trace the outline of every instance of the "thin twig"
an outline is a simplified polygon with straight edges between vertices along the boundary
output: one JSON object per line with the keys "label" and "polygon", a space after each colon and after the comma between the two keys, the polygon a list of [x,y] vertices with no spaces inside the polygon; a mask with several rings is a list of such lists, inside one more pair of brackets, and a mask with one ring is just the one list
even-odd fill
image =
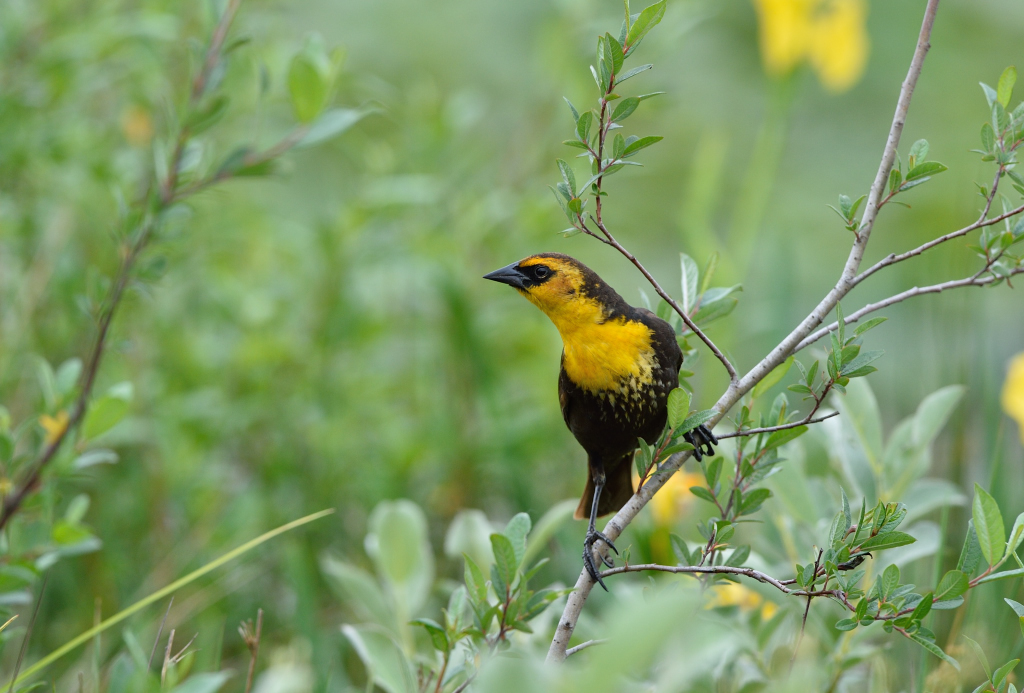
{"label": "thin twig", "polygon": [[245,693],[250,693],[253,681],[255,669],[259,652],[261,638],[263,617],[263,609],[258,609],[255,631],[251,631],[251,622],[243,623],[239,630],[243,637],[250,652],[251,656],[246,680]]}
{"label": "thin twig", "polygon": [[[812,596],[808,595],[807,600],[802,619],[800,632],[792,655],[789,667],[790,673],[795,664],[806,629],[806,625],[812,600]],[[820,548],[815,559],[813,576],[811,586],[813,592],[814,582],[817,576],[823,551]],[[827,588],[827,579],[825,585]]]}
{"label": "thin twig", "polygon": [[623,573],[640,572],[664,572],[678,574],[721,574],[741,576],[750,578],[762,583],[770,585],[787,595],[803,597],[830,597],[839,598],[842,594],[836,590],[829,590],[809,591],[801,589],[794,589],[788,586],[796,581],[783,581],[751,568],[724,565],[704,566],[670,566],[658,564],[633,564],[604,570],[599,574],[604,578]]}
{"label": "thin twig", "polygon": [[[939,0],[928,0],[918,40],[907,76],[902,85],[893,120],[876,177],[871,188],[860,227],[843,270],[837,283],[799,325],[790,332],[771,352],[740,379],[732,382],[713,407],[719,413],[709,423],[712,427],[748,392],[770,372],[784,361],[806,337],[820,325],[837,304],[853,287],[878,210],[878,205],[894,161],[912,95],[921,71],[925,56],[930,46],[930,37]],[[669,458],[662,466],[663,473],[655,474],[606,524],[602,532],[612,540],[617,538],[668,479],[691,455],[685,451]],[[560,618],[547,655],[549,661],[562,661],[580,615],[595,582],[584,568],[580,573]]]}
{"label": "thin twig", "polygon": [[607,642],[607,639],[592,639],[568,649],[566,653],[566,658],[580,651],[593,646],[602,644]]}
{"label": "thin twig", "polygon": [[[737,383],[739,375],[731,362],[705,333],[698,327],[687,312],[662,287],[638,259],[615,239],[606,226],[603,219],[601,190],[605,174],[615,163],[610,161],[606,166],[604,159],[606,139],[612,125],[612,121],[608,106],[610,98],[614,92],[617,75],[613,72],[609,77],[608,86],[600,101],[598,147],[596,152],[587,143],[587,149],[591,157],[595,162],[601,175],[594,182],[597,192],[595,204],[595,213],[591,218],[603,235],[593,232],[586,224],[581,213],[577,213],[574,226],[581,231],[613,247],[631,262],[644,276],[662,299],[666,301],[681,318],[687,327],[691,331],[707,346],[726,369],[731,383]],[[628,43],[622,47],[628,51]]]}
{"label": "thin twig", "polygon": [[[0,514],[0,531],[4,528],[26,499],[39,485],[42,473],[51,462],[67,437],[84,419],[97,374],[105,352],[110,328],[129,282],[136,262],[148,243],[160,212],[174,201],[179,169],[189,135],[187,127],[182,127],[178,135],[174,153],[170,159],[168,175],[162,187],[156,209],[152,211],[138,230],[134,242],[125,250],[119,271],[100,318],[96,337],[80,381],[80,389],[67,424],[44,448],[42,452],[29,469],[23,480],[10,495],[4,498]],[[226,36],[241,0],[230,0],[214,31],[202,69],[194,80],[189,100],[189,111],[196,105],[215,66]]]}
{"label": "thin twig", "polygon": [[[923,244],[909,251],[898,254],[892,253],[859,274],[853,281],[854,286],[859,284],[878,271],[885,268],[922,254],[928,250],[949,241],[966,235],[975,230],[993,225],[1024,212],[1024,204],[1007,212],[991,218],[986,218],[992,202],[997,186],[994,182],[992,190],[986,200],[986,205],[980,217],[973,223]],[[997,173],[995,181],[999,181],[999,173]]]}
{"label": "thin twig", "polygon": [[821,422],[839,415],[838,410],[818,418],[805,417],[805,419],[798,421],[776,426],[759,428],[745,429],[729,433],[715,435],[720,440],[729,438],[754,435],[790,429],[806,425],[809,425]]}
{"label": "thin twig", "polygon": [[161,671],[161,687],[165,682],[168,669],[171,662],[171,656],[175,632],[174,628],[170,630],[168,639]]}
{"label": "thin twig", "polygon": [[[916,296],[936,293],[940,293],[946,290],[967,287],[983,287],[1002,279],[992,275],[984,277],[973,276],[923,287],[915,287],[874,303],[865,306],[845,317],[844,324],[850,324],[856,322],[866,315]],[[820,339],[838,327],[838,323],[834,322],[804,339],[798,346],[796,352]],[[1024,272],[1024,266],[1010,270],[1009,275],[1015,276]]]}
{"label": "thin twig", "polygon": [[170,611],[175,597],[172,596],[169,601],[168,606],[162,619],[158,629],[147,665],[147,672],[150,672],[152,661],[155,655],[155,653]]}
{"label": "thin twig", "polygon": [[39,593],[36,600],[32,616],[27,626],[26,632],[19,653],[9,686],[8,693],[12,693],[21,667],[23,663],[34,624],[38,616],[45,589],[48,581],[49,573],[46,573],[40,587]]}

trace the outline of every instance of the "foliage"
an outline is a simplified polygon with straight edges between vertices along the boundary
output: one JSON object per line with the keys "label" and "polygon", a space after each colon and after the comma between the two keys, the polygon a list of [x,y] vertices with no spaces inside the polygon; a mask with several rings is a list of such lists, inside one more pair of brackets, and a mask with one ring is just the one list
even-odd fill
{"label": "foliage", "polygon": [[[17,618],[0,631],[0,672],[13,673],[34,604],[40,605],[21,672],[68,641],[268,527],[332,504],[339,518],[181,590],[159,636],[163,607],[138,612],[47,671],[57,688],[96,690],[240,691],[252,646],[229,625],[268,610],[255,691],[430,688],[453,691],[478,671],[473,690],[618,690],[641,683],[657,690],[923,690],[983,681],[980,690],[1017,690],[1019,551],[1019,446],[990,403],[1020,334],[1012,293],[940,298],[940,310],[889,310],[886,326],[862,340],[874,320],[832,328],[827,346],[779,365],[731,413],[735,429],[789,427],[726,440],[720,455],[695,467],[694,502],[665,524],[640,516],[621,545],[632,566],[735,568],[779,577],[792,592],[842,592],[807,600],[737,574],[614,576],[613,604],[592,600],[573,641],[612,639],[578,652],[561,669],[541,664],[568,577],[578,571],[578,528],[565,523],[583,466],[551,399],[552,334],[476,286],[473,272],[548,241],[558,209],[538,199],[561,102],[545,81],[555,74],[576,105],[585,86],[567,71],[602,8],[507,6],[499,18],[486,6],[422,9],[396,0],[322,17],[316,7],[244,6],[208,88],[190,100],[206,45],[227,3],[101,2],[75,7],[46,0],[0,4],[0,124],[7,135],[0,156],[0,487],[8,497],[47,444],[68,437],[0,541],[0,608]],[[792,138],[781,161],[762,157],[762,79],[751,51],[754,11],[749,5],[667,7],[659,2],[599,39],[594,71],[598,107],[575,115],[570,143],[590,165],[586,176],[563,158],[555,196],[589,226],[598,204],[651,259],[653,275],[682,274],[679,297],[635,298],[673,324],[688,358],[664,437],[637,457],[645,485],[677,451],[682,433],[715,414],[708,397],[722,378],[677,307],[741,364],[770,349],[796,306],[816,296],[835,263],[838,234],[811,233],[828,222],[805,203],[856,188],[865,142],[878,139],[869,112],[891,113],[889,64],[872,66],[861,89],[832,101],[816,92],[792,101]],[[889,235],[898,248],[965,215],[956,191],[975,175],[958,134],[978,112],[957,89],[1004,55],[994,24],[971,14],[961,35],[934,42],[961,58],[918,96],[908,126],[929,137],[902,151],[884,202],[913,202]],[[1010,69],[985,94],[980,157],[999,172],[978,198],[1005,219],[970,239],[978,265],[959,252],[922,256],[896,275],[909,286],[950,268],[1003,284],[1019,266],[1016,157],[1020,126]],[[77,429],[72,416],[89,363],[89,339],[125,257],[149,219],[154,232],[132,273],[94,389]],[[874,46],[902,45],[921,19],[876,5]],[[577,239],[564,243],[629,297],[635,276]],[[858,234],[866,202],[841,196],[835,211]],[[640,159],[647,165],[617,179],[613,211],[604,180]],[[524,509],[536,519],[548,508],[518,555]],[[664,69],[631,63],[639,43]],[[300,36],[295,27],[319,27],[330,40]],[[178,199],[159,200],[174,170]],[[476,602],[462,583],[473,561]],[[694,26],[711,41],[677,41]],[[953,657],[964,669],[961,679],[938,656]],[[798,79],[771,86],[799,94]],[[462,35],[466,16],[484,27]]]}

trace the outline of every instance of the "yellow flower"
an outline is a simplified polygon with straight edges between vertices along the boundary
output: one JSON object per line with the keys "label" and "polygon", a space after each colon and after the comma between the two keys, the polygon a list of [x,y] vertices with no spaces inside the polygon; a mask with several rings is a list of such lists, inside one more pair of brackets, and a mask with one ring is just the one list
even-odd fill
{"label": "yellow flower", "polygon": [[68,413],[64,410],[60,410],[55,417],[43,414],[39,419],[39,423],[46,430],[45,444],[49,445],[56,441],[64,432],[67,427],[69,419]]}
{"label": "yellow flower", "polygon": [[1016,421],[1020,430],[1021,439],[1024,444],[1024,351],[1014,357],[1010,362],[1006,379],[1002,393],[1002,405],[1005,413]]}
{"label": "yellow flower", "polygon": [[811,64],[823,85],[834,93],[849,90],[861,77],[866,65],[868,53],[868,37],[865,29],[867,9],[862,0],[833,0],[826,11],[818,18],[813,36],[810,57]]}
{"label": "yellow flower", "polygon": [[662,527],[671,525],[685,514],[686,507],[696,498],[689,490],[690,486],[705,485],[704,475],[696,472],[684,472],[680,471],[670,477],[661,489],[655,494],[650,502],[651,510],[655,524]]}
{"label": "yellow flower", "polygon": [[153,125],[152,120],[148,112],[139,106],[134,105],[127,108],[122,114],[120,122],[123,134],[130,144],[137,147],[144,147],[149,145],[153,135]]}
{"label": "yellow flower", "polygon": [[861,77],[866,66],[869,44],[866,28],[867,0],[754,0],[759,19],[759,35],[762,58],[767,72],[774,76],[785,75],[805,61],[809,63],[824,86],[831,91],[840,92],[851,88]]}
{"label": "yellow flower", "polygon": [[738,583],[720,583],[711,588],[711,597],[707,603],[706,608],[737,606],[741,611],[748,612],[760,609],[762,618],[769,621],[777,611],[777,606],[772,602],[764,600],[758,593]]}

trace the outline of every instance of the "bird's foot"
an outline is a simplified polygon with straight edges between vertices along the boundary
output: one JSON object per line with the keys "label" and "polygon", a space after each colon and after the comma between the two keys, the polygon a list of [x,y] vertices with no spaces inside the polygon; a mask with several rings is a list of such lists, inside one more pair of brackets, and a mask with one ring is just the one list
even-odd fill
{"label": "bird's foot", "polygon": [[[618,554],[618,552],[612,541],[604,534],[592,526],[588,530],[584,543],[583,556],[584,565],[591,578],[600,584],[602,588],[608,591],[607,587],[600,576],[597,563],[595,562],[593,552],[593,545],[598,540],[604,541],[611,550]],[[609,568],[614,567],[614,563],[606,554],[600,556],[600,562]]]}
{"label": "bird's foot", "polygon": [[710,457],[715,455],[715,451],[713,445],[718,445],[718,440],[711,431],[711,430],[702,424],[691,431],[684,434],[684,439],[694,447],[693,456],[699,463],[705,455]]}

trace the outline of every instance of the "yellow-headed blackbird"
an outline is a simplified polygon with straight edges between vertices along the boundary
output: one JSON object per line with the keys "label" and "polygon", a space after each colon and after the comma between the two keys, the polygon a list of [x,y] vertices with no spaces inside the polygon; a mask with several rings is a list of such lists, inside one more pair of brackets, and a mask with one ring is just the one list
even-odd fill
{"label": "yellow-headed blackbird", "polygon": [[[634,493],[631,480],[632,458],[640,437],[652,444],[658,439],[666,423],[668,393],[677,386],[682,357],[673,327],[647,309],[632,307],[591,269],[571,257],[556,252],[531,256],[488,274],[484,278],[511,285],[547,315],[559,331],[563,344],[558,386],[560,406],[566,424],[588,455],[589,474],[585,490],[574,516],[579,519],[590,516],[582,557],[589,574],[604,587],[593,558],[592,545],[599,538],[615,551],[613,543],[595,528],[596,517],[618,511]],[[712,443],[718,443],[709,430],[703,426],[686,435],[699,461],[702,454],[713,455]],[[610,558],[602,559],[611,567]]]}

